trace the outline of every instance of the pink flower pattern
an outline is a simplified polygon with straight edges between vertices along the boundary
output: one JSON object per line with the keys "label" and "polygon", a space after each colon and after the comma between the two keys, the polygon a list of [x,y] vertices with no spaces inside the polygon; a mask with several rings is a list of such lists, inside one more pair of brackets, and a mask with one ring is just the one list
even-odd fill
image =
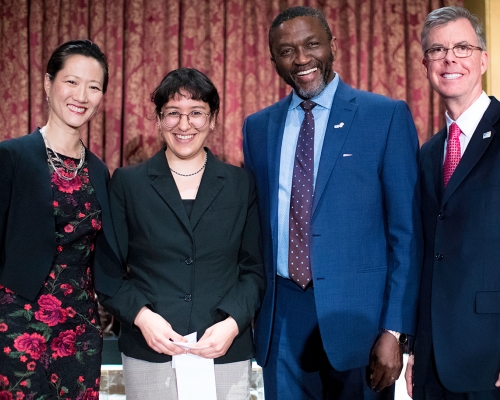
{"label": "pink flower pattern", "polygon": [[[17,295],[7,288],[0,286],[0,358],[7,363],[0,376],[0,400],[48,398],[53,399],[94,400],[99,398],[100,355],[102,344],[102,335],[99,324],[96,300],[94,294],[90,264],[95,238],[101,228],[100,208],[85,165],[72,181],[64,181],[48,165],[52,172],[53,209],[56,226],[56,242],[54,262],[39,296],[31,302]],[[51,387],[51,392],[47,393],[47,387]],[[57,365],[64,361],[64,366]],[[67,163],[75,163],[68,159]]]}

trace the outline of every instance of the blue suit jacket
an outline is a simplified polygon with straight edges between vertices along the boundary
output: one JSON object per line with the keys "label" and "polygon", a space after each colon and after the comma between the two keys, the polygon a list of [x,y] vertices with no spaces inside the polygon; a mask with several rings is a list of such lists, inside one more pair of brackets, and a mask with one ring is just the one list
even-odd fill
{"label": "blue suit jacket", "polygon": [[[323,145],[313,201],[311,227],[312,231],[311,260],[318,320],[323,343],[331,364],[336,370],[345,370],[368,365],[370,348],[383,328],[411,334],[414,330],[414,319],[420,274],[421,232],[419,208],[418,161],[418,140],[411,114],[406,103],[352,88],[340,81],[334,98]],[[273,321],[276,287],[277,231],[279,166],[281,146],[287,112],[291,99],[291,95],[279,102],[248,117],[243,127],[245,166],[254,174],[257,183],[268,285],[261,310],[256,320],[255,333],[257,360],[261,366],[266,364]]]}
{"label": "blue suit jacket", "polygon": [[500,102],[492,97],[491,102],[484,114],[446,188],[443,188],[443,158],[446,129],[441,130],[424,145],[421,152],[422,212],[425,246],[424,262],[415,349],[414,384],[423,386],[432,347],[434,351],[437,370],[440,380],[447,389],[454,392],[470,392],[495,389],[494,385],[500,371],[500,197]]}

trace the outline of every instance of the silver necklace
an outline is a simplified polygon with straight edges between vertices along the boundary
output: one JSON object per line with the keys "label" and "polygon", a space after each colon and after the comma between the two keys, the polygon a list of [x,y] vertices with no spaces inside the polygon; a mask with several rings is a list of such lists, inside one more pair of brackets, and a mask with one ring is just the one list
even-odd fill
{"label": "silver necklace", "polygon": [[[56,173],[60,178],[64,180],[69,181],[73,179],[77,176],[79,171],[82,167],[84,163],[85,159],[85,148],[80,139],[80,159],[79,163],[76,167],[72,167],[65,164],[63,160],[59,157],[57,153],[50,144],[46,136],[45,126],[40,128],[40,132],[44,140],[48,159],[52,167]],[[55,165],[53,159],[55,158],[62,168],[73,174],[71,176],[67,176],[63,175]],[[53,156],[48,151],[49,147],[52,150]]]}
{"label": "silver necklace", "polygon": [[201,168],[195,172],[190,174],[183,174],[176,171],[171,168],[170,167],[170,171],[180,176],[187,177],[195,175],[201,172],[205,167],[207,163],[208,154],[206,153],[205,161]]}

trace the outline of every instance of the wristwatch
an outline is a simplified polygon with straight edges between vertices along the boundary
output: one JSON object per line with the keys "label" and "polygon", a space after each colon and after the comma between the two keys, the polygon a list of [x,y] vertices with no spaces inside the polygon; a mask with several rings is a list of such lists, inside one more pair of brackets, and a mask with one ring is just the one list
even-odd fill
{"label": "wristwatch", "polygon": [[407,335],[403,333],[398,332],[391,330],[385,329],[385,331],[393,335],[396,339],[399,345],[403,345],[407,343],[408,339]]}

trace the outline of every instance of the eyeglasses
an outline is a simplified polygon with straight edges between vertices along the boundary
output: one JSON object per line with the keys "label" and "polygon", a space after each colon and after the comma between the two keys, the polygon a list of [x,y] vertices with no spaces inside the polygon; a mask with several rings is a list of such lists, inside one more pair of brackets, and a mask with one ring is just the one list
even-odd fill
{"label": "eyeglasses", "polygon": [[163,112],[159,113],[162,115],[161,121],[163,125],[167,128],[173,128],[179,124],[182,116],[185,115],[187,118],[189,124],[195,129],[201,129],[206,123],[211,115],[197,110],[193,110],[188,114],[182,114],[177,111]]}
{"label": "eyeglasses", "polygon": [[443,59],[445,58],[449,50],[451,49],[457,58],[463,58],[470,57],[474,50],[478,50],[482,51],[484,50],[480,47],[469,45],[456,45],[452,48],[436,47],[432,47],[426,50],[424,54],[427,59],[433,61]]}

